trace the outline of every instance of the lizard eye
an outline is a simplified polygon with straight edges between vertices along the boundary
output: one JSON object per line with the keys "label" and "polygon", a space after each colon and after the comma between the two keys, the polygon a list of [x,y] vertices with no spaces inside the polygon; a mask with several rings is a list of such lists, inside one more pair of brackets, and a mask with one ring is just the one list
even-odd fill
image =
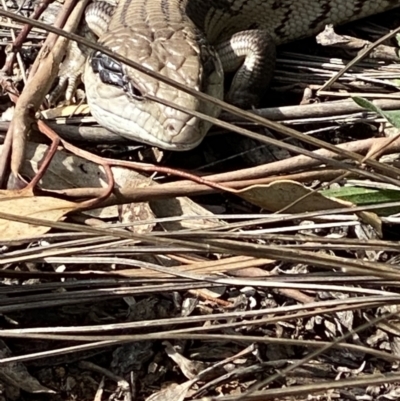
{"label": "lizard eye", "polygon": [[98,51],[96,51],[91,59],[91,64],[92,68],[95,73],[99,73],[100,71],[105,69],[111,71],[122,74],[122,67],[121,63],[120,63],[108,56]]}
{"label": "lizard eye", "polygon": [[137,88],[127,75],[124,74],[121,63],[118,62],[108,56],[103,54],[100,52],[95,52],[90,62],[92,68],[94,72],[99,74],[99,78],[103,83],[119,87],[130,96],[134,99],[140,101],[144,99],[142,92]]}

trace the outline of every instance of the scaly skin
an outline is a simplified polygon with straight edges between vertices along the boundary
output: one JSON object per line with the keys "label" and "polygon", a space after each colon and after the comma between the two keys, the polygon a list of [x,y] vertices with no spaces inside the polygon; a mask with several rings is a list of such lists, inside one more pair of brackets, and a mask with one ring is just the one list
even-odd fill
{"label": "scaly skin", "polygon": [[[99,42],[116,52],[190,87],[221,99],[223,95],[223,69],[231,69],[238,66],[246,55],[245,65],[237,74],[229,96],[230,101],[242,105],[240,100],[245,94],[246,84],[250,87],[249,102],[256,103],[259,93],[255,93],[255,89],[262,91],[269,81],[265,78],[259,83],[258,79],[266,76],[273,53],[263,56],[263,48],[268,48],[315,34],[327,24],[341,24],[400,6],[400,0],[120,0],[109,24],[107,32],[100,36]],[[221,112],[217,108],[125,66],[120,66],[111,74],[114,79],[113,85],[103,81],[98,73],[93,71],[93,57],[87,60],[85,71],[85,83],[88,102],[94,117],[103,127],[131,139],[172,150],[188,150],[198,145],[207,133],[210,123],[141,97],[148,94],[215,117]],[[107,63],[99,56],[101,69],[108,68]]]}

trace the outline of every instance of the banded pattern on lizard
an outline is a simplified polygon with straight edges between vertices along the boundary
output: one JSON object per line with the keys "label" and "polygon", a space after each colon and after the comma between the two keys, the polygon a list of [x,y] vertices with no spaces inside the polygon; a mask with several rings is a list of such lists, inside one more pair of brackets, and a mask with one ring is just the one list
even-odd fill
{"label": "banded pattern on lizard", "polygon": [[[224,71],[237,71],[226,98],[229,102],[242,107],[256,105],[268,84],[274,64],[275,46],[315,34],[327,24],[341,24],[400,6],[400,0],[120,0],[113,12],[101,13],[102,3],[95,4],[87,14],[89,25],[95,25],[100,43],[118,53],[190,87],[221,99],[223,95],[223,81]],[[87,58],[84,79],[88,103],[96,120],[107,129],[130,139],[172,150],[187,150],[195,147],[201,142],[210,127],[208,122],[147,99],[148,94],[212,116],[219,116],[220,109],[149,77],[96,51]]]}

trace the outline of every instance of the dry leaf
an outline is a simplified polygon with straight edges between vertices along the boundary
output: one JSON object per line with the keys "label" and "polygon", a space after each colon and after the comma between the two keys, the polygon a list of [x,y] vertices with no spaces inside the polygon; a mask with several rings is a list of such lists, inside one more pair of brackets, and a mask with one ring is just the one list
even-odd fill
{"label": "dry leaf", "polygon": [[[266,185],[262,185],[252,186],[240,191],[237,195],[258,206],[269,211],[275,212],[294,204],[284,211],[288,213],[298,213],[347,207],[352,207],[351,203],[339,200],[327,198],[319,193],[311,190],[296,182],[287,180],[282,180]],[[309,195],[300,201],[297,201],[305,195]]]}
{"label": "dry leaf", "polygon": [[[34,196],[27,191],[0,191],[0,210],[11,215],[27,217],[32,217],[52,221],[59,221],[69,212],[77,208],[77,204],[69,201],[47,196]],[[49,231],[51,227],[40,226],[36,225],[22,223],[4,219],[0,219],[0,240],[7,241],[17,241],[25,238],[44,234]]]}
{"label": "dry leaf", "polygon": [[43,118],[46,119],[54,119],[58,117],[69,117],[73,115],[89,115],[90,113],[90,109],[88,105],[86,104],[83,104],[79,105],[73,105],[58,107],[46,110],[41,112]]}
{"label": "dry leaf", "polygon": [[371,225],[374,229],[379,238],[383,238],[382,225],[382,221],[380,217],[375,213],[366,211],[362,211],[362,212],[357,213],[358,215],[362,220],[364,222]]}
{"label": "dry leaf", "polygon": [[[103,168],[97,164],[59,149],[53,157],[51,164],[47,169],[40,183],[43,188],[57,190],[69,188],[107,187],[107,178]],[[144,187],[151,184],[151,179],[134,170],[120,167],[112,167],[112,170],[116,187],[126,189],[131,188]],[[48,150],[48,146],[44,145],[39,145],[28,142],[24,162],[21,173],[28,177],[33,177],[41,164],[44,157]],[[88,211],[84,213],[101,218],[111,218],[119,216],[118,210],[118,206],[112,206]]]}
{"label": "dry leaf", "polygon": [[[58,190],[68,188],[107,187],[107,179],[102,167],[92,162],[62,150],[58,150],[40,183],[43,188]],[[184,228],[196,228],[213,227],[225,224],[217,219],[212,219],[213,213],[202,207],[186,197],[179,197],[174,199],[152,200],[150,207],[157,217],[166,217],[183,215],[204,216],[205,218],[162,223],[167,230],[176,230]],[[113,166],[112,170],[116,187],[125,189],[125,190],[145,187],[158,184],[145,175],[131,169]],[[47,145],[40,145],[28,142],[24,162],[21,173],[28,177],[34,177],[48,149]],[[84,212],[100,218],[107,218],[120,217],[117,205]],[[152,215],[148,201],[141,205],[135,204],[131,210],[124,206],[123,213],[128,213],[128,220],[132,211],[136,215],[137,209],[142,214]],[[131,218],[132,221],[138,220]],[[210,216],[209,220],[206,216]]]}
{"label": "dry leaf", "polygon": [[[260,207],[269,211],[276,212],[285,209],[284,212],[291,213],[299,213],[348,207],[350,208],[355,206],[353,203],[334,198],[328,198],[321,194],[313,191],[296,182],[287,180],[282,180],[266,185],[250,186],[237,194],[244,199]],[[370,225],[376,230],[378,236],[382,237],[382,222],[377,214],[370,212],[359,212],[357,214],[361,220]],[[294,205],[286,209],[290,204]]]}
{"label": "dry leaf", "polygon": [[191,380],[196,378],[200,372],[207,368],[209,366],[205,363],[200,361],[193,361],[186,358],[182,355],[177,352],[173,347],[170,342],[164,340],[163,344],[165,347],[165,351],[170,358],[178,365],[185,377]]}

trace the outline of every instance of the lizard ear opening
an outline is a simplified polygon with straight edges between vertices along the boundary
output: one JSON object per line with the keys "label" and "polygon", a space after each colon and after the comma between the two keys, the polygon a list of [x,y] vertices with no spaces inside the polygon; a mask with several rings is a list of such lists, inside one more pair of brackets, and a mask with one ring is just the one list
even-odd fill
{"label": "lizard ear opening", "polygon": [[128,81],[124,86],[124,91],[130,96],[134,99],[140,101],[144,100],[144,97],[142,93],[132,82],[133,81]]}

